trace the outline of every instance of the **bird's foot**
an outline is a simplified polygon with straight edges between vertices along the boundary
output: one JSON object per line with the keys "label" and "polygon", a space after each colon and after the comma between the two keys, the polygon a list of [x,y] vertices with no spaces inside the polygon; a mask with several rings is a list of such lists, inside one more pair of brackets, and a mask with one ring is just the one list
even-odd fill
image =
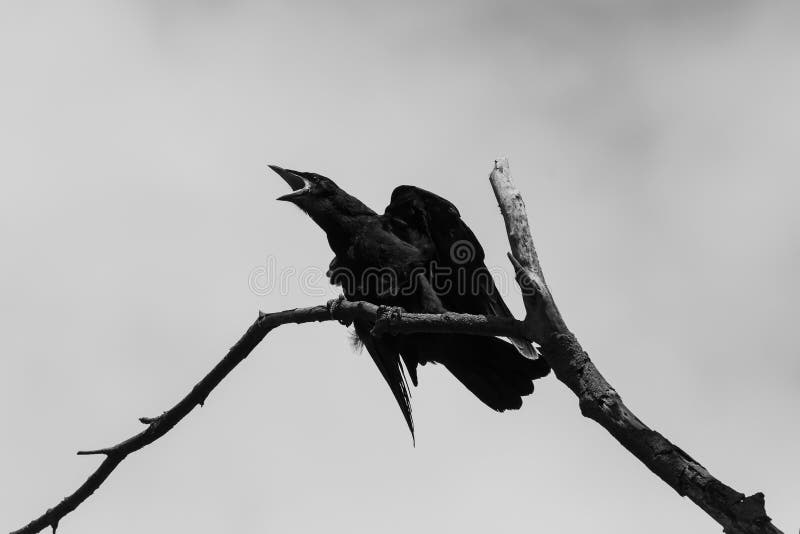
{"label": "bird's foot", "polygon": [[371,332],[374,335],[379,335],[385,333],[392,333],[392,324],[400,321],[405,310],[401,307],[382,305],[378,307],[376,321]]}
{"label": "bird's foot", "polygon": [[328,301],[327,306],[330,315],[334,318],[341,324],[348,327],[353,323],[352,319],[347,319],[342,316],[340,312],[342,303],[347,300],[344,295],[340,295],[335,299]]}

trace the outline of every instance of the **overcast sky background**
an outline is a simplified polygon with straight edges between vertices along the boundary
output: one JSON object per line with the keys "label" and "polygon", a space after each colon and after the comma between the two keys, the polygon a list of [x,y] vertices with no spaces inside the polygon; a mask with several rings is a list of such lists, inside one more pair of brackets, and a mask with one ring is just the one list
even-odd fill
{"label": "overcast sky background", "polygon": [[[798,301],[800,297],[800,157],[800,10],[794,2],[691,1],[383,2],[3,1],[0,16],[0,242],[3,248],[0,270],[0,422],[0,530],[17,529],[74,490],[100,462],[73,452],[113,444],[142,429],[136,419],[166,410],[207,372],[255,318],[257,311],[316,304],[336,294],[321,281],[305,292],[295,277],[286,290],[257,294],[248,286],[251,273],[275,259],[274,269],[325,267],[331,258],[323,233],[296,208],[273,200],[288,189],[265,165],[270,163],[323,173],[381,212],[394,186],[411,182],[452,199],[484,244],[490,265],[506,271],[507,240],[487,179],[494,157],[506,154],[528,206],[545,273],[568,324],[631,408],[729,484],[744,492],[765,491],[769,515],[788,533],[800,528]],[[198,410],[157,443],[127,459],[98,492],[60,524],[59,533],[549,532],[667,533],[721,531],[711,519],[652,475],[600,427],[579,415],[576,399],[553,377],[539,383],[519,413],[492,413],[441,368],[425,367],[413,396],[418,446],[412,443],[396,404],[368,356],[351,352],[345,330],[337,324],[285,326],[268,337]],[[522,302],[513,292],[507,299],[518,312]]]}

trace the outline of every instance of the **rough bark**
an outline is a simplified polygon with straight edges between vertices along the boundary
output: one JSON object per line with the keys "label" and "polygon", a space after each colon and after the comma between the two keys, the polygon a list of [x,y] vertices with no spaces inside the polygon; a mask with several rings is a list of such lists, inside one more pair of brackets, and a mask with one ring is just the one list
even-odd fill
{"label": "rough bark", "polygon": [[556,376],[578,397],[581,413],[600,424],[622,445],[679,494],[688,497],[723,527],[724,532],[732,534],[776,534],[780,532],[771,522],[765,511],[764,495],[760,493],[746,496],[716,479],[698,462],[678,447],[643,423],[623,402],[618,394],[599,372],[576,338],[568,329],[547,287],[534,245],[522,196],[512,181],[507,159],[497,159],[490,180],[504,219],[512,252],[511,257],[523,295],[527,314],[524,322],[527,328],[526,337],[540,344],[543,356],[553,369]]}

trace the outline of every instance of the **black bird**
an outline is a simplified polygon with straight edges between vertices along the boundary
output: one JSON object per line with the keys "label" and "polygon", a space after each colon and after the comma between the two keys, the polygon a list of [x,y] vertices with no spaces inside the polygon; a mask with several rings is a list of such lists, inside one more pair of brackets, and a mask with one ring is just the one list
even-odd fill
{"label": "black bird", "polygon": [[[315,173],[296,171],[269,165],[294,191],[277,199],[293,203],[306,213],[326,232],[329,244],[335,255],[329,274],[332,284],[341,285],[346,299],[403,307],[406,311],[436,313],[445,311],[511,317],[511,313],[503,301],[484,262],[483,249],[452,203],[428,191],[407,185],[396,187],[384,214],[380,215],[340,188],[330,179]],[[511,339],[512,344],[495,337],[446,334],[370,335],[372,324],[356,320],[354,327],[357,338],[365,346],[389,386],[403,413],[413,438],[414,431],[408,387],[401,365],[402,360],[414,385],[418,385],[417,366],[430,362],[442,364],[477,397],[494,410],[519,409],[523,397],[534,392],[532,380],[547,375],[550,369],[527,340]]]}

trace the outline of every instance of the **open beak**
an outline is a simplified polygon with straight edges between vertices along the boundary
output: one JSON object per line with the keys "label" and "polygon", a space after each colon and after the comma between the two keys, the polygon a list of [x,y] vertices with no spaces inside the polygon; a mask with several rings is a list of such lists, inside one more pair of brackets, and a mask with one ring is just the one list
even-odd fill
{"label": "open beak", "polygon": [[310,190],[311,184],[309,180],[303,176],[300,172],[282,168],[274,165],[269,165],[270,170],[271,169],[284,179],[288,185],[292,188],[292,192],[277,198],[277,200],[288,201],[293,201]]}

